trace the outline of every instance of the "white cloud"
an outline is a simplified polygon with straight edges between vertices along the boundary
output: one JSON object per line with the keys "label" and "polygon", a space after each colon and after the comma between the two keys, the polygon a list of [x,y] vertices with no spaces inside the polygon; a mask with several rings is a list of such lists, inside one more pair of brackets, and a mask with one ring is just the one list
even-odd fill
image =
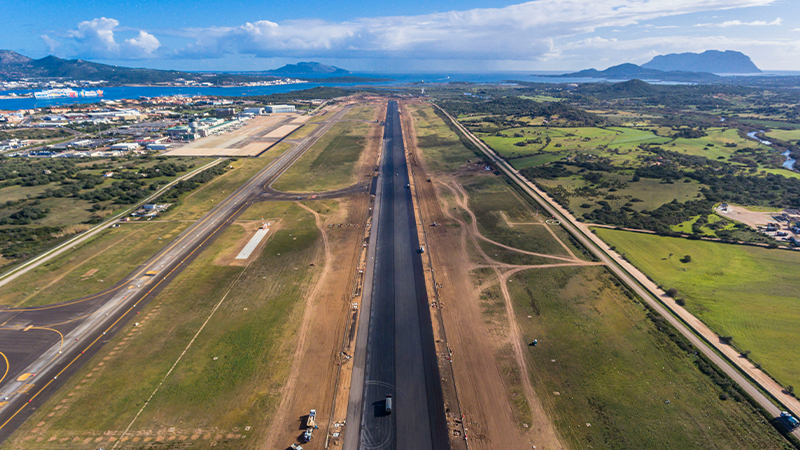
{"label": "white cloud", "polygon": [[115,31],[119,26],[119,21],[112,18],[101,17],[88,21],[80,22],[75,29],[69,30],[65,33],[61,42],[46,35],[41,36],[51,53],[66,48],[66,52],[73,56],[88,58],[100,58],[133,59],[151,57],[162,46],[155,36],[139,29],[137,36],[124,40],[121,44],[116,41]]}
{"label": "white cloud", "polygon": [[79,22],[77,29],[68,31],[67,36],[73,39],[82,47],[92,53],[114,53],[119,51],[119,45],[115,42],[114,35],[114,30],[119,24],[118,20],[102,17],[87,21]]}
{"label": "white cloud", "polygon": [[782,24],[782,19],[780,17],[771,22],[761,21],[744,22],[739,20],[735,20],[727,21],[720,23],[705,23],[694,25],[697,27],[712,27],[727,28],[737,26],[778,26]]}
{"label": "white cloud", "polygon": [[43,40],[45,45],[50,53],[55,53],[61,45],[61,43],[51,38],[46,34],[42,35],[41,34],[42,41]]}
{"label": "white cloud", "polygon": [[219,57],[231,54],[246,54],[262,57],[291,56],[364,57],[413,57],[419,59],[473,59],[477,58],[530,60],[554,54],[551,40],[591,32],[604,27],[620,27],[655,18],[705,11],[767,5],[775,0],[597,0],[589,2],[582,0],[538,0],[502,8],[487,8],[422,15],[367,18],[344,22],[331,22],[320,20],[285,21],[280,23],[264,20],[246,23],[236,27],[218,27],[183,30],[182,35],[194,39],[191,44],[177,51],[178,55],[191,58]]}
{"label": "white cloud", "polygon": [[141,55],[151,55],[161,46],[159,41],[152,35],[140,29],[138,37],[126,39],[125,44],[131,48],[139,50]]}

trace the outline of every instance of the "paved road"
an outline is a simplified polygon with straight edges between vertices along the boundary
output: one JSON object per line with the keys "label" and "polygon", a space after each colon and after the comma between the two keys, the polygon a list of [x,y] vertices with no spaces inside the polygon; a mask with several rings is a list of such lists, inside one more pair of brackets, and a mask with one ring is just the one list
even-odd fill
{"label": "paved road", "polygon": [[[163,249],[114,286],[96,294],[72,301],[44,307],[0,310],[0,444],[37,408],[131,319],[196,257],[216,239],[233,220],[253,202],[276,199],[280,200],[289,194],[270,191],[266,188],[295,161],[338,120],[347,112],[348,108],[343,108],[322,124],[294,148],[287,151],[182,233]],[[362,186],[346,188],[337,194],[350,195],[365,191]],[[149,271],[156,271],[152,277],[144,274]],[[35,374],[25,379],[23,374]],[[327,198],[325,194],[318,194],[320,198]]]}
{"label": "paved road", "polygon": [[[405,187],[409,182],[397,102],[388,105],[378,191],[378,218],[372,243],[374,250],[371,270],[371,301],[369,308],[367,333],[359,333],[354,364],[354,383],[351,387],[351,403],[348,409],[345,449],[448,449],[446,425],[428,301],[425,286],[410,190]],[[386,394],[393,395],[393,412],[387,415],[385,408]]]}
{"label": "paved road", "polygon": [[[642,298],[696,347],[701,352],[730,378],[776,420],[780,414],[780,408],[757,387],[737,370],[724,358],[714,351],[707,342],[690,329],[686,324],[673,314],[648,290],[639,283],[606,252],[604,245],[599,245],[585,233],[581,231],[576,219],[564,211],[556,204],[538,193],[535,187],[513,168],[451,116],[447,115],[450,119],[462,132],[471,141],[501,170],[516,184],[544,208],[546,212],[560,221],[563,227],[593,254],[603,262],[624,283]],[[791,432],[795,437],[800,438],[800,429]]]}

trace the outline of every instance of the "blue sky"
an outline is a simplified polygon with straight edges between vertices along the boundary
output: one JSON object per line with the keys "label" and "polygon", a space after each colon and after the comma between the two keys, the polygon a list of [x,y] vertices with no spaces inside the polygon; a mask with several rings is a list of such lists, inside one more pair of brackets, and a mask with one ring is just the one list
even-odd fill
{"label": "blue sky", "polygon": [[713,49],[743,51],[763,70],[800,70],[800,16],[797,12],[798,0],[537,0],[525,3],[499,0],[409,0],[386,2],[359,0],[228,1],[188,0],[93,1],[67,2],[28,0],[0,5],[0,17],[7,26],[0,28],[0,45],[35,58],[51,54],[130,66],[192,70],[259,70],[275,68],[289,62],[313,60],[336,65],[356,71],[392,72],[400,71],[573,70],[591,67],[601,69],[625,62],[644,63],[657,54]]}

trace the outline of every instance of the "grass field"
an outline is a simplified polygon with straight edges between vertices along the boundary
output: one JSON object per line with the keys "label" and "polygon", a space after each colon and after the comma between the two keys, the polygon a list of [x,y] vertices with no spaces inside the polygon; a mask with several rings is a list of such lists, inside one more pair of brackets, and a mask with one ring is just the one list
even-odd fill
{"label": "grass field", "polygon": [[373,121],[376,119],[375,116],[378,108],[377,105],[368,104],[366,105],[361,105],[353,106],[349,112],[344,116],[344,119],[349,120],[356,120]]}
{"label": "grass field", "polygon": [[[783,385],[800,386],[800,360],[792,357],[795,337],[800,337],[797,324],[800,319],[800,303],[798,303],[796,274],[800,268],[800,253],[682,239],[602,229],[597,229],[598,236],[621,252],[635,265],[664,288],[677,288],[679,297],[685,298],[686,308],[719,334],[733,337],[734,344],[741,350],[749,350],[753,361],[761,364],[765,370]],[[679,262],[684,255],[691,255],[691,263]]]}
{"label": "grass field", "polygon": [[[648,318],[644,306],[630,299],[603,267],[528,269],[513,276],[508,286],[514,303],[514,315],[526,343],[538,339],[538,347],[525,346],[528,367],[534,389],[563,440],[565,448],[651,449],[684,449],[789,448],[783,438],[746,403],[720,399],[723,390],[695,366],[694,355],[682,350]],[[534,222],[535,215],[502,178],[487,174],[477,175],[462,170],[456,175],[470,195],[470,208],[474,210],[480,231],[488,236],[510,245],[556,253],[565,251],[542,226],[532,225],[508,227],[500,210],[513,222]],[[531,417],[519,383],[520,374],[509,346],[501,344],[495,360],[503,376],[516,421],[524,422]],[[489,330],[500,328],[499,336],[508,335],[504,304],[497,285],[483,291],[479,301]],[[458,143],[451,143],[452,155],[446,145],[421,148],[429,166],[453,172],[462,167],[466,149]],[[490,278],[491,272],[484,270],[474,272],[478,285]],[[416,113],[434,128],[439,124]],[[562,230],[557,228],[559,236],[570,245]],[[450,202],[451,196],[446,190],[444,197]]]}
{"label": "grass field", "polygon": [[196,220],[229,195],[236,189],[250,179],[259,171],[271,163],[274,157],[266,156],[258,158],[246,158],[227,163],[234,167],[208,183],[202,185],[197,189],[182,196],[180,201],[181,205],[168,211],[162,215],[162,219],[169,220]]}
{"label": "grass field", "polygon": [[[234,168],[197,189],[182,196],[179,204],[156,220],[166,220],[170,222],[133,222],[125,224],[118,228],[109,228],[85,242],[5,286],[0,295],[0,304],[12,306],[28,306],[50,304],[76,299],[99,291],[113,285],[154,254],[187,227],[191,221],[197,219],[252,176],[272,159],[266,158],[250,158],[231,162]],[[95,274],[85,279],[82,275],[94,268],[99,269]]]}
{"label": "grass field", "polygon": [[526,341],[539,340],[539,346],[525,346],[534,387],[569,448],[667,449],[787,448],[785,441],[771,426],[762,424],[762,419],[749,404],[718,398],[724,392],[694,366],[694,356],[683,351],[648,319],[641,305],[625,296],[604,268],[560,268],[526,271],[516,275],[509,287],[513,295],[515,312]]}
{"label": "grass field", "polygon": [[414,123],[420,151],[424,153],[429,163],[429,169],[435,172],[449,172],[464,166],[467,160],[475,159],[476,155],[462,145],[457,134],[450,129],[435,113],[430,106],[410,105],[408,108],[414,119]]}
{"label": "grass field", "polygon": [[791,141],[800,140],[800,129],[784,130],[777,129],[773,129],[766,133],[768,137],[785,141]]}
{"label": "grass field", "polygon": [[367,144],[367,135],[373,125],[359,122],[341,122],[334,125],[296,162],[274,183],[273,187],[278,190],[290,192],[318,192],[347,187],[357,181],[356,165]]}
{"label": "grass field", "polygon": [[[99,236],[82,243],[73,250],[64,253],[4,286],[0,295],[0,304],[14,307],[46,305],[79,298],[108,288],[128,274],[176,237],[189,224],[180,222],[142,222],[125,224],[118,228],[111,228],[101,232]],[[91,276],[83,277],[88,271],[97,269]]]}
{"label": "grass field", "polygon": [[319,126],[315,124],[306,124],[301,127],[288,136],[287,135],[287,139],[301,139],[305,137],[316,129]]}
{"label": "grass field", "polygon": [[[46,217],[34,221],[29,225],[38,226],[65,227],[99,219],[119,212],[131,206],[127,204],[117,204],[112,200],[102,201],[96,204],[104,208],[98,211],[90,211],[95,203],[75,197],[47,197],[36,199],[48,189],[55,190],[59,188],[60,184],[56,182],[35,186],[26,186],[16,185],[0,187],[0,203],[30,198],[39,202],[37,207],[42,209],[46,208],[51,211]],[[94,159],[90,162],[83,162],[76,164],[81,175],[92,175],[99,176],[109,171],[118,171],[122,169],[129,171],[139,171],[150,168],[165,161],[153,159],[132,158],[115,161],[108,159]],[[211,162],[214,158],[175,158],[168,161],[191,166],[187,170],[170,177],[160,177],[156,180],[160,183],[165,184],[196,168]],[[119,180],[112,177],[90,189],[80,190],[81,195],[108,187]],[[22,205],[0,209],[0,218],[8,216],[20,209]],[[37,162],[32,160],[31,164],[35,166]]]}
{"label": "grass field", "polygon": [[655,209],[676,199],[681,202],[696,199],[702,185],[696,182],[685,183],[682,181],[671,184],[666,184],[656,179],[642,178],[637,182],[631,182],[632,176],[623,175],[618,173],[603,173],[604,180],[612,180],[627,183],[626,187],[610,192],[606,189],[598,189],[593,192],[582,189],[592,185],[577,175],[573,176],[555,179],[536,179],[538,184],[551,188],[562,187],[569,193],[569,209],[579,215],[600,208],[598,201],[605,201],[615,208],[619,208],[626,205],[631,208],[638,211]]}
{"label": "grass field", "polygon": [[[148,306],[138,320],[140,327],[128,325],[57,392],[6,443],[7,447],[40,449],[65,448],[59,440],[67,437],[69,448],[94,449],[99,445],[95,438],[109,431],[117,436],[125,429],[209,316],[213,308],[224,298],[219,308],[137,420],[128,437],[137,439],[122,447],[167,446],[186,440],[181,446],[228,448],[254,448],[267,431],[287,376],[300,319],[304,308],[304,295],[319,271],[320,237],[312,215],[291,203],[253,205],[252,215],[283,218],[280,228],[271,236],[260,256],[247,268],[214,265],[213,261],[222,253],[239,251],[231,245],[239,240],[243,232],[240,227],[230,227]],[[159,442],[171,436],[182,436],[179,442]],[[42,441],[25,440],[32,436]]]}
{"label": "grass field", "polygon": [[[497,133],[477,133],[483,140],[503,157],[510,158],[517,168],[524,168],[543,163],[526,164],[521,156],[551,152],[561,153],[563,158],[573,152],[586,152],[609,158],[616,163],[632,162],[635,156],[643,153],[636,148],[641,144],[657,144],[668,150],[707,158],[728,160],[737,148],[751,147],[768,148],[757,143],[740,137],[736,130],[724,128],[710,128],[706,130],[707,136],[694,139],[678,138],[674,139],[655,134],[649,129],[621,127],[598,128],[592,127],[566,128],[523,127],[504,130]],[[659,133],[667,134],[672,132],[668,129],[658,129]],[[725,144],[736,144],[738,147],[725,147]],[[525,146],[515,145],[521,142],[528,142]]]}

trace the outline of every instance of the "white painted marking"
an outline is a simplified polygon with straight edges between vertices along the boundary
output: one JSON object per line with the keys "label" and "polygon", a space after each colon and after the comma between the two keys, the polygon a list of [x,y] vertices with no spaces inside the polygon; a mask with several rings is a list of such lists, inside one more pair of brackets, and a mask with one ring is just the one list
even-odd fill
{"label": "white painted marking", "polygon": [[235,259],[239,260],[244,259],[248,259],[252,253],[267,234],[269,231],[268,227],[267,229],[258,229],[254,236],[250,240],[241,251]]}

